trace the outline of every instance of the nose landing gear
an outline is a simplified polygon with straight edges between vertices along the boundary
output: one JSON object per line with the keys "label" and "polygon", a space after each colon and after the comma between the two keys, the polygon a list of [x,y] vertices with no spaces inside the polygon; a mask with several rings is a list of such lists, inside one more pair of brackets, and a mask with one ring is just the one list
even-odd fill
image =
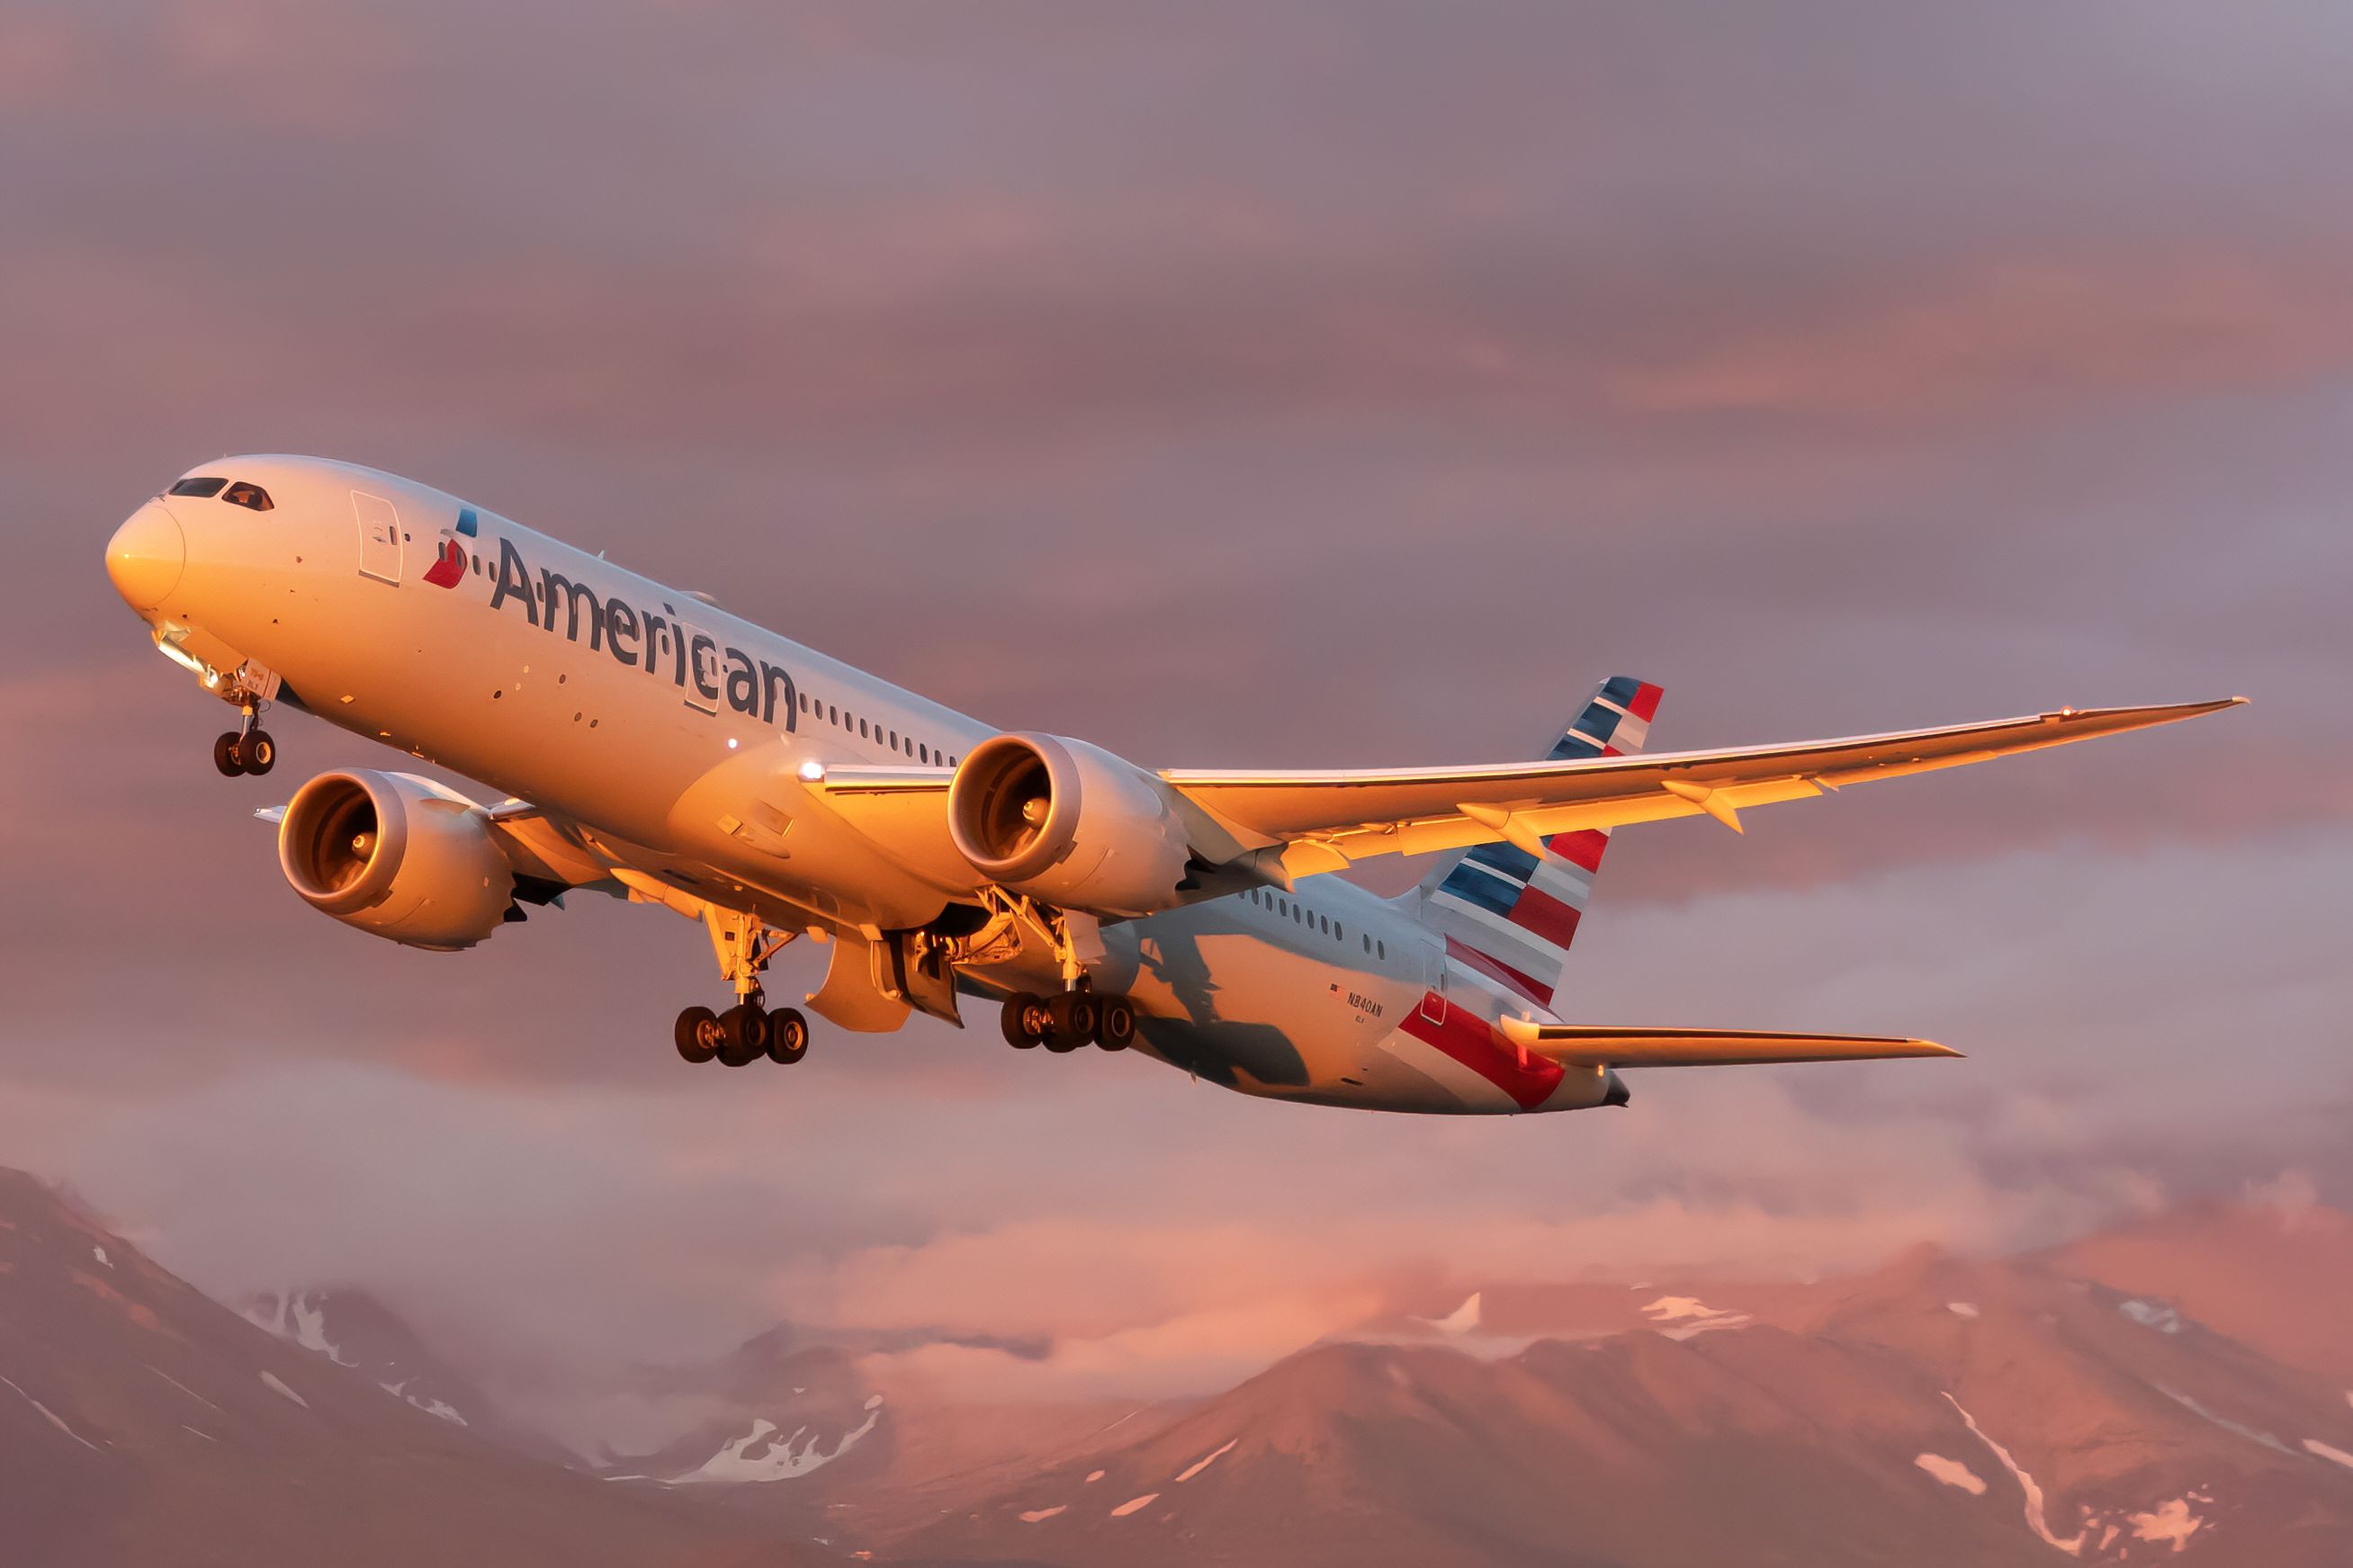
{"label": "nose landing gear", "polygon": [[274,739],[258,726],[258,709],[248,705],[243,709],[239,730],[222,733],[214,744],[214,760],[217,770],[225,776],[259,775],[269,773],[275,763]]}

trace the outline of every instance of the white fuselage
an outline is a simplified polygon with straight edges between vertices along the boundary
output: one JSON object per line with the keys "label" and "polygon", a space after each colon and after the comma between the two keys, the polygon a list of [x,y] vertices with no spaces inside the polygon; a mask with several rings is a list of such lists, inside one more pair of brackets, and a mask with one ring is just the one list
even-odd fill
{"label": "white fuselage", "polygon": [[[238,457],[200,469],[267,487],[273,509],[254,512],[214,498],[157,498],[133,521],[158,534],[177,529],[184,562],[117,584],[184,663],[264,668],[283,684],[279,699],[566,820],[601,857],[700,899],[755,913],[779,930],[868,934],[924,926],[970,883],[971,870],[944,834],[885,853],[801,782],[804,767],[948,768],[996,729],[875,678],[734,615],[428,487],[365,468],[308,458]],[[1499,1004],[1419,921],[1412,900],[1385,900],[1337,878],[1319,877],[1106,926],[1099,984],[1135,997],[1145,1049],[1176,1065],[1246,1092],[1384,1109],[1451,1111],[1569,1109],[1603,1102],[1615,1080],[1514,1054],[1491,1026]],[[1050,956],[1029,947],[966,982],[1001,991],[1054,986]],[[748,832],[737,814],[754,779],[786,825],[775,833]]]}

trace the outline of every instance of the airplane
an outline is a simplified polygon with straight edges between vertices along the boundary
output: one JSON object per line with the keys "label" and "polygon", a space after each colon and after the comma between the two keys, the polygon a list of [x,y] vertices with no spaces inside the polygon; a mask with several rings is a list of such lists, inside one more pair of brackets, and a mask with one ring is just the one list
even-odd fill
{"label": "airplane", "polygon": [[[133,511],[107,543],[106,571],[158,648],[240,715],[214,748],[223,775],[269,774],[277,744],[259,721],[273,706],[308,713],[499,792],[480,801],[414,772],[323,772],[271,809],[283,877],[309,906],[362,931],[422,950],[459,951],[575,892],[660,906],[703,925],[732,1005],[681,1011],[672,1043],[687,1062],[800,1061],[810,1036],[799,1007],[769,1007],[761,979],[778,952],[802,936],[830,950],[807,1008],[847,1032],[891,1032],[918,1012],[961,1027],[964,997],[993,1003],[1013,1047],[1129,1049],[1244,1094],[1396,1112],[1518,1114],[1626,1104],[1628,1068],[1958,1056],[1923,1038],[1614,1026],[1585,1018],[1561,976],[1613,829],[1697,816],[1741,832],[1743,812],[1871,783],[2188,719],[2245,700],[2047,711],[2010,720],[1780,745],[1646,753],[1661,688],[1628,676],[1603,680],[1535,759],[1469,765],[1340,770],[1150,769],[1074,737],[998,730],[761,627],[702,594],[676,590],[429,486],[338,460],[249,455],[201,464]],[[1386,899],[1336,874],[1379,856],[1436,856],[1418,887]]]}

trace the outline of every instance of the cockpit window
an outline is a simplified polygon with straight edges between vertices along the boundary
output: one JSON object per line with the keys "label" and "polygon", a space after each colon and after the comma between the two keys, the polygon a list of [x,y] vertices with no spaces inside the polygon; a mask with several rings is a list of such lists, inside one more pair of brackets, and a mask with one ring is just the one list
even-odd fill
{"label": "cockpit window", "polygon": [[238,481],[229,486],[220,498],[228,503],[242,506],[259,511],[273,510],[274,504],[267,491],[258,485],[244,481]]}
{"label": "cockpit window", "polygon": [[173,496],[209,498],[217,495],[228,481],[223,477],[196,477],[181,479],[170,488],[168,494]]}

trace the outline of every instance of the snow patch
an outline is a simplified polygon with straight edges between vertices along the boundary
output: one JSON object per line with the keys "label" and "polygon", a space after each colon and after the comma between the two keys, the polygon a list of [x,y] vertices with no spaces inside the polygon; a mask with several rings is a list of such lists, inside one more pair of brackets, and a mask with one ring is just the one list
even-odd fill
{"label": "snow patch", "polygon": [[1641,1309],[1667,1338],[1681,1341],[1706,1331],[1744,1328],[1753,1321],[1748,1313],[1736,1310],[1721,1310],[1711,1307],[1695,1298],[1684,1296],[1662,1296]]}
{"label": "snow patch", "polygon": [[1474,1291],[1451,1313],[1442,1318],[1425,1320],[1442,1332],[1458,1335],[1475,1331],[1482,1324],[1482,1294]]}
{"label": "snow patch", "polygon": [[1239,1441],[1239,1437],[1229,1440],[1223,1445],[1193,1464],[1175,1477],[1175,1482],[1179,1484],[1189,1480],[1205,1469],[1215,1460],[1235,1447]]}
{"label": "snow patch", "polygon": [[1040,1522],[1063,1513],[1067,1510],[1068,1504],[1061,1504],[1048,1508],[1025,1511],[1018,1516],[1020,1521],[1027,1523]]}
{"label": "snow patch", "polygon": [[2191,1513],[2186,1498],[2161,1501],[2153,1511],[2127,1514],[2126,1521],[2134,1525],[2134,1539],[2154,1542],[2169,1542],[2174,1552],[2179,1553],[2203,1521]]}
{"label": "snow patch", "polygon": [[2276,1436],[2247,1426],[2218,1415],[2190,1396],[2161,1384],[2155,1384],[2158,1390],[2218,1427],[2283,1454],[2291,1454],[2291,1450]]}
{"label": "snow patch", "polygon": [[4,1383],[23,1398],[53,1426],[80,1445],[96,1452],[100,1451],[96,1444],[90,1442],[45,1405],[28,1394],[11,1380],[0,1375],[0,1383]]}
{"label": "snow patch", "polygon": [[871,1412],[880,1409],[884,1403],[884,1396],[879,1393],[869,1397],[864,1403],[862,1409]]}
{"label": "snow patch", "polygon": [[2353,1468],[2353,1454],[2316,1439],[2305,1438],[2302,1446],[2314,1455],[2348,1468]]}
{"label": "snow patch", "polygon": [[210,1442],[217,1443],[217,1439],[210,1435],[194,1427],[182,1423],[182,1429]]}
{"label": "snow patch", "polygon": [[428,1414],[462,1427],[470,1426],[465,1417],[454,1407],[438,1397],[428,1396],[421,1397],[406,1393],[409,1378],[396,1384],[384,1383],[379,1384],[385,1392],[402,1399],[406,1403]]}
{"label": "snow patch", "polygon": [[2008,1451],[1980,1428],[1971,1415],[1947,1391],[1944,1394],[1971,1432],[2018,1481],[2023,1495],[2025,1521],[2035,1535],[2048,1544],[2068,1553],[2080,1555],[2089,1529],[2080,1530],[2073,1537],[2063,1540],[2055,1535],[2045,1520],[2043,1494],[2038,1483],[2018,1465]]}
{"label": "snow patch", "polygon": [[1954,1301],[1946,1303],[1947,1311],[1967,1319],[1978,1319],[1980,1315],[1980,1310],[1977,1303],[1966,1301]]}
{"label": "snow patch", "polygon": [[100,1246],[93,1246],[92,1250],[93,1256],[97,1262],[111,1268],[113,1267],[109,1258],[104,1247]]}
{"label": "snow patch", "polygon": [[1915,1457],[1915,1465],[1943,1484],[1962,1489],[1973,1495],[1982,1495],[1986,1489],[1986,1482],[1958,1461],[1936,1454],[1924,1452]]}
{"label": "snow patch", "polygon": [[227,1414],[220,1406],[151,1364],[147,1364],[148,1369],[164,1381],[196,1401],[219,1413]]}
{"label": "snow patch", "polygon": [[2128,1299],[2119,1303],[2118,1311],[2135,1322],[2166,1334],[2179,1334],[2187,1323],[2177,1310],[2164,1303],[2137,1299]]}
{"label": "snow patch", "polygon": [[248,1308],[244,1316],[277,1336],[324,1355],[340,1365],[353,1366],[357,1364],[343,1356],[338,1346],[326,1337],[324,1307],[313,1304],[310,1295],[279,1291],[273,1298],[267,1310]]}
{"label": "snow patch", "polygon": [[266,1370],[259,1373],[259,1379],[266,1386],[304,1408],[308,1408],[307,1401],[274,1374]]}
{"label": "snow patch", "polygon": [[1161,1495],[1157,1491],[1141,1495],[1111,1510],[1110,1518],[1120,1518],[1131,1515],[1148,1506]]}
{"label": "snow patch", "polygon": [[1088,1474],[1085,1479],[1085,1484],[1092,1484],[1101,1479],[1107,1472],[1103,1469],[1096,1469]]}
{"label": "snow patch", "polygon": [[[843,1456],[878,1424],[879,1411],[870,1406],[870,1414],[860,1426],[845,1434],[832,1452],[821,1452],[806,1425],[797,1428],[789,1437],[779,1437],[780,1428],[765,1418],[754,1418],[748,1434],[727,1444],[697,1468],[674,1478],[677,1483],[739,1483],[776,1481],[803,1476]],[[749,1452],[756,1447],[764,1451],[755,1456]]]}

